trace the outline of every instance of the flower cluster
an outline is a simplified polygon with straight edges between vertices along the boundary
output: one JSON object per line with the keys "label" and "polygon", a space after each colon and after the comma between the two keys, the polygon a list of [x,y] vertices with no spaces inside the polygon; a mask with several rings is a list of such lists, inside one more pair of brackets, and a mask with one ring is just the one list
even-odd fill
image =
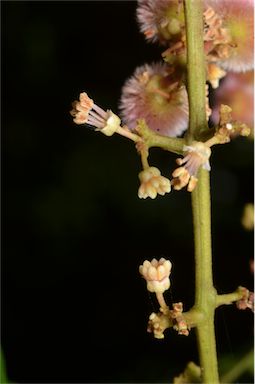
{"label": "flower cluster", "polygon": [[204,37],[205,43],[205,49],[208,61],[214,62],[220,65],[223,69],[238,72],[243,72],[252,69],[254,64],[253,51],[253,38],[254,34],[253,30],[254,26],[253,18],[254,6],[253,0],[204,0],[204,4],[205,10],[204,14],[205,26],[205,33]]}
{"label": "flower cluster", "polygon": [[[247,71],[253,68],[253,27],[253,0],[204,0],[204,47],[208,63],[216,63],[224,69],[239,72]],[[164,59],[170,54],[177,55],[185,53],[186,38],[185,33],[185,26],[183,0],[138,0],[137,18],[141,31],[147,40],[153,42],[158,42],[169,47],[163,54]]]}
{"label": "flower cluster", "polygon": [[[206,117],[217,124],[214,137],[204,142],[195,142],[183,146],[184,157],[176,160],[178,166],[172,173],[173,178],[171,182],[163,176],[157,168],[143,165],[143,171],[139,173],[140,185],[137,196],[144,199],[148,197],[155,199],[157,195],[164,195],[171,191],[171,183],[176,191],[186,186],[188,191],[192,193],[198,182],[197,174],[200,167],[210,171],[209,159],[211,154],[210,147],[215,144],[221,144],[229,142],[231,137],[238,135],[248,136],[250,132],[245,120],[245,115],[252,126],[253,121],[247,116],[253,114],[253,88],[252,84],[253,74],[253,0],[203,0],[203,22],[204,27],[203,36],[207,75],[206,79],[216,91],[215,96],[216,100],[213,111],[209,105],[209,85],[206,83],[205,101]],[[76,124],[89,124],[109,137],[116,132],[133,140],[138,144],[146,144],[142,137],[137,136],[139,122],[142,118],[150,129],[159,135],[173,137],[182,135],[188,127],[189,115],[189,106],[186,85],[186,36],[183,0],[138,0],[137,15],[137,20],[141,30],[147,40],[165,46],[162,55],[164,62],[143,65],[137,68],[134,73],[124,84],[120,101],[120,115],[125,127],[121,127],[121,119],[110,110],[105,111],[94,103],[85,92],[81,93],[78,101],[74,101],[71,113]],[[236,95],[234,91],[240,84],[240,78],[244,85],[245,97],[241,94]],[[226,89],[232,101],[225,104],[224,97]],[[251,70],[249,74],[237,73]],[[231,114],[233,104],[234,110],[233,120]],[[228,74],[229,69],[234,73]]]}

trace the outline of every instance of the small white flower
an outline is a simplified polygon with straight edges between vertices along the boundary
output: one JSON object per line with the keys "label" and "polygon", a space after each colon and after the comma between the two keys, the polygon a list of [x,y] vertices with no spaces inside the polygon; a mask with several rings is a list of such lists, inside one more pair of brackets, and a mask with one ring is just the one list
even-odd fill
{"label": "small white flower", "polygon": [[170,280],[169,278],[171,270],[172,265],[170,261],[163,258],[159,260],[154,259],[150,262],[146,259],[143,264],[139,266],[139,271],[147,283],[147,289],[149,292],[162,293],[170,287]]}
{"label": "small white flower", "polygon": [[155,167],[149,167],[139,173],[139,177],[141,184],[139,188],[138,193],[139,198],[141,198],[145,199],[148,197],[155,199],[157,195],[157,194],[164,195],[166,194],[164,193],[169,193],[171,190],[171,185],[170,180],[162,176],[161,175],[160,171]]}

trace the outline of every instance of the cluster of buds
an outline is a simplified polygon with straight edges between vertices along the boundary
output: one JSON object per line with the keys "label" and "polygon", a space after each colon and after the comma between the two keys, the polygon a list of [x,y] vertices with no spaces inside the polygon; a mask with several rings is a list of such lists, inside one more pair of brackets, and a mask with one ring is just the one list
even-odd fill
{"label": "cluster of buds", "polygon": [[149,319],[147,328],[147,332],[152,333],[153,333],[155,338],[159,339],[163,339],[164,337],[164,331],[171,326],[170,325],[169,317],[164,314],[159,312],[158,314],[157,314],[153,312],[150,316]]}
{"label": "cluster of buds", "polygon": [[243,287],[242,288],[242,298],[236,302],[237,308],[241,310],[249,309],[253,311],[251,312],[254,312],[254,293]]}
{"label": "cluster of buds", "polygon": [[180,301],[179,303],[173,303],[173,309],[166,311],[162,313],[162,311],[156,314],[154,312],[150,315],[148,323],[147,330],[149,333],[153,333],[155,338],[160,339],[164,339],[164,331],[168,328],[172,326],[174,330],[176,330],[179,335],[183,335],[188,336],[189,334],[189,329],[186,321],[182,313],[183,311],[183,305]]}
{"label": "cluster of buds", "polygon": [[173,178],[172,183],[174,189],[179,190],[187,185],[187,191],[192,192],[196,186],[198,180],[196,176],[200,167],[201,167],[209,171],[210,169],[209,159],[211,154],[211,150],[205,143],[199,142],[193,142],[192,145],[182,147],[185,154],[184,158],[179,158],[175,161],[180,167],[176,168],[172,174]]}
{"label": "cluster of buds", "polygon": [[154,258],[151,262],[145,260],[143,264],[139,266],[139,271],[142,276],[147,282],[147,289],[149,292],[162,293],[167,290],[170,286],[170,280],[169,278],[171,270],[172,265],[170,261],[163,258],[162,257],[159,261]]}
{"label": "cluster of buds", "polygon": [[174,323],[173,328],[177,331],[179,335],[183,335],[188,336],[189,334],[188,326],[186,322],[182,313],[183,311],[183,306],[182,302],[178,302],[180,303],[173,303],[173,309],[169,311],[170,313],[171,319],[172,319]]}
{"label": "cluster of buds", "polygon": [[162,176],[158,168],[154,167],[149,167],[139,173],[139,179],[141,184],[139,188],[138,193],[139,198],[144,199],[148,197],[155,199],[158,193],[160,195],[165,195],[165,193],[169,193],[171,190],[171,185],[170,180]]}

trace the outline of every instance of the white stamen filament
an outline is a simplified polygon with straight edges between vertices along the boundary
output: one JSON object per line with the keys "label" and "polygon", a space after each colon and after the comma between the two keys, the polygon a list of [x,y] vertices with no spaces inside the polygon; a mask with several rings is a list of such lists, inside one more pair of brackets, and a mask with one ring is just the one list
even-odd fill
{"label": "white stamen filament", "polygon": [[89,124],[94,126],[98,128],[103,128],[105,126],[105,122],[103,123],[99,121],[94,118],[89,116],[87,122]]}
{"label": "white stamen filament", "polygon": [[99,115],[96,113],[92,111],[90,111],[89,114],[91,116],[95,118],[97,118],[95,119],[102,122],[105,123],[105,119],[104,119]]}
{"label": "white stamen filament", "polygon": [[93,107],[94,110],[105,120],[106,120],[108,116],[107,113],[108,112],[106,112],[101,108],[98,106],[94,104]]}

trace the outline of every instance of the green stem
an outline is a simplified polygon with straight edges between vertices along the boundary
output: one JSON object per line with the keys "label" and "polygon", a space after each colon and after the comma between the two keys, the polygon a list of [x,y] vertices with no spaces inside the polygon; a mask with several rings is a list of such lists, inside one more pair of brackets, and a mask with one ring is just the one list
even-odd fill
{"label": "green stem", "polygon": [[184,139],[179,138],[175,138],[165,137],[155,134],[153,134],[148,142],[148,146],[149,148],[154,147],[162,148],[162,149],[178,154],[183,154],[183,151]]}
{"label": "green stem", "polygon": [[155,147],[161,148],[165,150],[179,154],[183,154],[183,151],[184,139],[181,138],[169,137],[162,136],[154,132],[150,129],[149,128],[146,123],[144,119],[140,119],[137,124],[136,131],[146,144],[148,148]]}
{"label": "green stem", "polygon": [[219,382],[216,346],[214,330],[214,314],[216,302],[216,291],[213,285],[212,266],[211,241],[211,229],[209,175],[208,171],[201,169],[199,173],[199,181],[196,188],[192,193],[192,203],[195,244],[195,268],[196,272],[195,285],[195,303],[194,307],[198,311],[204,314],[204,320],[197,325],[197,337],[200,360],[200,364],[202,369],[203,383],[208,383],[213,384]]}
{"label": "green stem", "polygon": [[[216,303],[216,292],[213,284],[211,242],[210,183],[208,170],[200,169],[198,176],[199,180],[195,189],[192,193],[192,204],[194,231],[195,251],[195,303],[194,308],[204,315],[204,320],[197,325],[197,337],[201,369],[202,371],[202,382],[213,384],[219,383],[218,369],[214,325],[214,314]],[[187,137],[188,143],[199,137],[201,132],[208,130],[205,105],[205,85],[206,81],[205,72],[205,61],[203,45],[203,4],[201,0],[184,0],[185,12],[187,47],[187,65],[189,108],[189,128]]]}
{"label": "green stem", "polygon": [[225,294],[217,295],[216,302],[216,306],[218,307],[222,305],[227,305],[232,304],[232,303],[242,299],[243,295],[243,287],[238,287],[236,291],[228,294]]}
{"label": "green stem", "polygon": [[207,129],[206,110],[206,104],[205,106],[206,96],[205,85],[206,73],[204,49],[203,36],[203,5],[202,0],[184,0],[185,12],[186,29],[187,47],[187,65],[188,77],[187,81],[189,101],[189,123],[188,140],[189,142],[198,137],[199,133]]}

